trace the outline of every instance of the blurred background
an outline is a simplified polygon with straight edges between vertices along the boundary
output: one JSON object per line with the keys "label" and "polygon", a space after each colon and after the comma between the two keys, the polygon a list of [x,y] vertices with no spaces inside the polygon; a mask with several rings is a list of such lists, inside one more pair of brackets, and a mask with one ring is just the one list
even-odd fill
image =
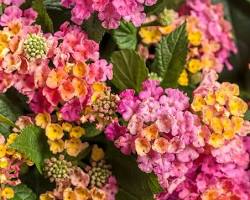
{"label": "blurred background", "polygon": [[232,24],[234,32],[235,38],[238,48],[238,55],[232,55],[231,60],[232,65],[233,64],[234,68],[231,72],[226,70],[220,75],[220,81],[228,81],[238,83],[241,87],[242,92],[241,93],[242,97],[246,99],[250,100],[250,71],[249,67],[250,59],[250,0],[212,0],[215,2],[223,2],[225,9],[225,16]]}

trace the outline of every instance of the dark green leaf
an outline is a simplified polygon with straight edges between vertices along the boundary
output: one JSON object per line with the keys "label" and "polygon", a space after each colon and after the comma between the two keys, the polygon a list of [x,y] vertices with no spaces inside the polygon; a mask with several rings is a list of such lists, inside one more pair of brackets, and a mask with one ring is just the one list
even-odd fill
{"label": "dark green leaf", "polygon": [[161,42],[157,45],[156,50],[156,57],[153,71],[155,71],[159,76],[163,78],[161,85],[164,87],[177,87],[178,83],[178,79],[185,65],[188,51],[188,42],[186,30],[186,23],[182,25],[177,29],[173,32],[166,36],[162,38]]}
{"label": "dark green leaf", "polygon": [[24,154],[28,158],[35,163],[36,166],[40,173],[42,172],[43,163],[45,158],[49,156],[49,148],[47,143],[47,139],[44,133],[40,128],[33,125],[29,126],[22,130],[20,135],[16,138],[15,142],[11,145],[11,147]]}
{"label": "dark green leaf", "polygon": [[148,70],[144,61],[135,51],[125,49],[127,50],[123,50],[119,51],[113,53],[111,57],[111,61],[113,64],[113,78],[112,82],[119,90],[123,90],[128,88],[133,89],[135,89],[138,93],[140,90],[141,84],[148,76]]}
{"label": "dark green leaf", "polygon": [[135,50],[136,49],[137,41],[137,30],[135,26],[131,23],[127,22],[121,22],[120,27],[117,29],[113,31],[113,37],[117,44],[120,49],[131,49]]}
{"label": "dark green leaf", "polygon": [[[10,120],[11,122],[15,122],[17,118],[17,117],[21,115],[21,113],[20,109],[13,104],[6,96],[2,95],[0,95],[0,114],[4,117]],[[2,123],[0,121],[0,133],[5,134],[3,135],[8,135],[10,132],[10,124]],[[13,125],[12,123],[11,127]]]}
{"label": "dark green leaf", "polygon": [[89,138],[95,137],[96,136],[102,133],[103,132],[95,128],[97,127],[93,124],[87,123],[89,124],[84,125],[84,127],[86,134],[85,133],[84,137]]}
{"label": "dark green leaf", "polygon": [[244,119],[250,121],[250,110],[248,110],[245,114]]}
{"label": "dark green leaf", "polygon": [[43,174],[40,174],[36,167],[29,167],[29,169],[27,173],[22,175],[21,176],[22,183],[26,184],[29,188],[33,190],[33,192],[37,194],[41,194],[47,192],[47,191],[51,191],[54,189],[55,185],[49,181],[49,180],[45,178]]}
{"label": "dark green leaf", "polygon": [[105,32],[105,30],[102,25],[97,16],[96,15],[92,15],[88,20],[84,22],[83,27],[84,30],[88,33],[88,37],[91,39],[97,41],[95,42],[99,42],[101,41],[103,36]]}
{"label": "dark green leaf", "polygon": [[135,159],[131,156],[126,156],[121,153],[110,143],[107,150],[107,158],[108,162],[112,165],[112,170],[114,174],[118,180],[119,186],[119,192],[116,198],[118,200],[154,200],[153,196],[158,193],[162,191],[162,189],[159,184],[156,177],[154,175],[150,174],[143,173],[138,167]]}
{"label": "dark green leaf", "polygon": [[33,191],[25,185],[23,184],[19,184],[21,185],[18,185],[14,187],[13,188],[15,192],[15,195],[13,199],[11,200],[37,200],[37,197],[35,193],[33,193]]}
{"label": "dark green leaf", "polygon": [[46,32],[53,32],[53,23],[49,15],[48,14],[43,0],[34,0],[32,3],[32,7],[38,14],[37,23],[41,25],[43,30]]}

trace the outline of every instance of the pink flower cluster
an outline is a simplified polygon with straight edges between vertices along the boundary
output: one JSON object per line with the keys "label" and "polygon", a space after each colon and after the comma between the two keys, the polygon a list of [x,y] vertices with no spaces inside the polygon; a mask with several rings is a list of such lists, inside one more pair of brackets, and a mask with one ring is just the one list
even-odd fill
{"label": "pink flower cluster", "polygon": [[61,0],[62,5],[68,8],[73,7],[71,12],[72,14],[72,21],[79,25],[85,20],[89,18],[94,12],[98,12],[98,17],[102,22],[103,27],[110,29],[114,29],[119,26],[119,22],[123,19],[127,21],[131,21],[135,26],[139,26],[145,21],[146,15],[144,12],[144,5],[151,6],[156,3],[157,0],[80,0],[82,1],[76,0]]}
{"label": "pink flower cluster", "polygon": [[200,199],[205,200],[248,200],[250,196],[250,180],[249,171],[247,171],[249,163],[249,155],[242,137],[238,136],[224,146],[218,149],[214,150],[210,152],[206,152],[200,155],[192,169],[188,172],[186,179],[176,188],[175,192],[171,194],[167,192],[163,192],[156,197],[160,200],[173,199],[196,200]]}
{"label": "pink flower cluster", "polygon": [[[61,111],[65,120],[71,121],[78,120],[83,106],[87,104],[92,92],[92,85],[97,82],[102,82],[112,78],[112,65],[107,63],[107,61],[99,58],[99,46],[95,41],[89,40],[86,34],[77,26],[72,26],[67,22],[60,26],[60,30],[54,34],[45,34],[41,31],[41,27],[37,25],[33,25],[34,20],[36,19],[37,13],[30,9],[23,11],[14,5],[6,8],[0,19],[0,25],[4,27],[0,34],[0,92],[4,93],[9,88],[13,86],[21,93],[27,96],[31,108],[35,113],[51,112],[57,107],[63,107]],[[74,108],[72,113],[72,107]]]}
{"label": "pink flower cluster", "polygon": [[25,1],[26,0],[0,0],[0,4],[11,5],[19,6],[23,4]]}
{"label": "pink flower cluster", "polygon": [[185,175],[193,165],[193,161],[197,158],[204,145],[204,141],[199,135],[201,127],[197,116],[188,111],[189,106],[189,98],[179,90],[175,89],[164,89],[159,86],[159,82],[154,80],[148,80],[143,83],[142,90],[137,97],[134,90],[125,90],[120,95],[120,101],[118,107],[118,111],[122,116],[124,120],[128,123],[127,127],[121,126],[116,122],[108,126],[105,131],[107,138],[114,141],[116,146],[125,154],[135,153],[139,156],[137,160],[141,170],[148,173],[153,172],[157,175],[161,185],[167,190],[172,191],[184,180]]}
{"label": "pink flower cluster", "polygon": [[[155,196],[156,199],[161,200],[179,199],[190,200],[226,200],[230,199],[241,200],[247,200],[250,196],[250,182],[249,173],[247,170],[249,163],[249,140],[244,136],[250,131],[246,121],[240,131],[242,133],[225,142],[222,146],[216,148],[209,144],[206,138],[206,133],[201,117],[190,112],[189,98],[177,89],[164,89],[159,86],[159,82],[154,80],[148,80],[143,83],[141,92],[135,96],[135,91],[130,89],[123,91],[120,95],[120,101],[118,105],[118,111],[121,115],[126,125],[121,125],[117,122],[111,123],[105,130],[106,137],[110,140],[125,154],[137,153],[137,160],[139,168],[144,172],[149,173],[153,172],[157,175],[159,182],[165,191]],[[217,79],[211,73],[209,77],[205,77],[203,84],[210,82],[210,86],[206,85],[206,89],[215,87],[216,83],[211,82]],[[201,87],[197,91],[204,92],[205,88]],[[207,131],[211,131],[209,127],[206,127]]]}
{"label": "pink flower cluster", "polygon": [[[221,72],[224,68],[224,64],[226,64],[228,69],[233,69],[229,61],[230,52],[237,53],[237,49],[233,39],[232,31],[232,27],[229,21],[225,20],[224,15],[223,3],[216,4],[212,4],[211,0],[187,0],[184,9],[179,12],[189,16],[189,20],[193,21],[194,19],[199,21],[192,24],[192,31],[198,30],[202,32],[202,39],[201,37],[203,47],[203,51],[205,51],[206,58],[213,62],[212,66],[217,72]],[[207,66],[202,66],[205,68]]]}

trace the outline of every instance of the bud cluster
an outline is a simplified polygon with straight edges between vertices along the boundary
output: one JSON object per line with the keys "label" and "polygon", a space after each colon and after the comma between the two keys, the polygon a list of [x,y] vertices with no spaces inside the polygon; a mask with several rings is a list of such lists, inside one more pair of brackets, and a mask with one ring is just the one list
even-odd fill
{"label": "bud cluster", "polygon": [[58,158],[53,157],[49,159],[46,159],[45,162],[45,169],[44,167],[45,176],[52,182],[57,182],[63,179],[64,179],[68,178],[70,173],[72,169],[72,163],[65,160],[63,155],[62,155]]}

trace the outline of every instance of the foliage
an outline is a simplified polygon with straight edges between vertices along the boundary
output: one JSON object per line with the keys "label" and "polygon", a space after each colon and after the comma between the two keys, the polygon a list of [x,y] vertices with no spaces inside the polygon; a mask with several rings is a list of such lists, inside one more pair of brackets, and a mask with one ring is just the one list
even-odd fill
{"label": "foliage", "polygon": [[188,50],[187,47],[188,43],[186,31],[186,25],[184,22],[184,24],[180,26],[180,27],[170,34],[162,38],[161,42],[157,45],[156,50],[156,55],[153,72],[154,70],[163,79],[161,83],[162,86],[167,87],[177,87],[178,83],[177,81],[178,81],[179,76],[183,69],[185,65]]}
{"label": "foliage", "polygon": [[17,137],[15,141],[11,146],[13,148],[24,154],[28,158],[35,163],[36,166],[40,173],[42,173],[43,164],[44,159],[49,155],[49,148],[46,141],[47,141],[45,135],[40,128],[37,127],[32,125],[27,127],[21,131],[21,134]]}
{"label": "foliage", "polygon": [[114,52],[111,57],[111,61],[113,64],[113,72],[114,74],[112,82],[118,90],[123,90],[129,88],[134,89],[138,92],[140,90],[141,84],[147,77],[148,75],[148,71],[144,61],[135,51],[131,50],[122,50],[120,51]]}
{"label": "foliage", "polygon": [[[0,113],[1,117],[0,124],[0,133],[5,134],[3,135],[8,135],[10,132],[10,127],[13,126],[13,123],[21,113],[21,112],[20,108],[16,107],[14,103],[15,102],[13,102],[5,96],[4,95],[0,95]],[[6,123],[7,122],[9,123]]]}
{"label": "foliage", "polygon": [[122,22],[119,28],[113,31],[113,37],[115,41],[120,49],[130,49],[134,50],[136,49],[137,41],[137,30],[133,24],[128,22]]}
{"label": "foliage", "polygon": [[19,184],[21,185],[18,185],[13,188],[15,192],[15,195],[13,199],[11,200],[37,200],[37,197],[35,193],[29,188],[25,185],[23,184]]}
{"label": "foliage", "polygon": [[112,170],[115,176],[117,177],[119,185],[119,192],[117,195],[117,200],[127,200],[125,199],[134,200],[153,200],[153,195],[158,193],[162,191],[162,189],[159,184],[156,177],[153,175],[144,173],[138,169],[136,161],[132,156],[126,156],[121,153],[110,143],[107,150],[107,159],[112,165]]}

